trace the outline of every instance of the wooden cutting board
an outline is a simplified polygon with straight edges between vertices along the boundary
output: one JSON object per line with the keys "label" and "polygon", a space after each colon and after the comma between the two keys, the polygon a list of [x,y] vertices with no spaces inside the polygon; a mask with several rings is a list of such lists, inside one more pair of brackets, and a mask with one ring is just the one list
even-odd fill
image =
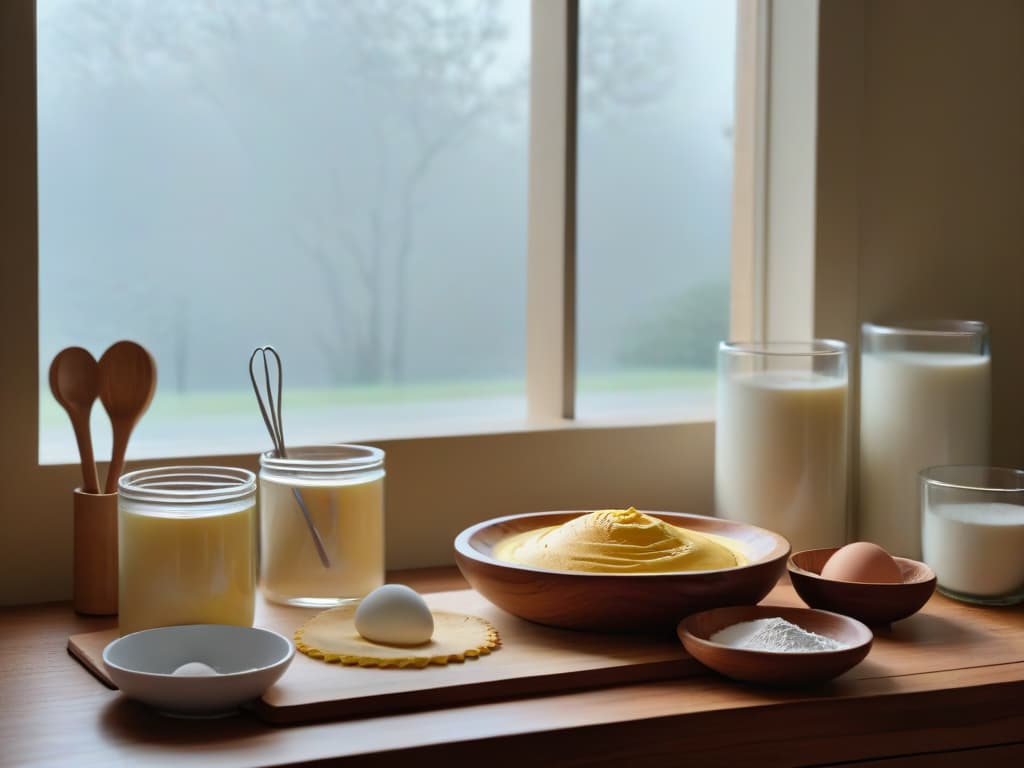
{"label": "wooden cutting board", "polygon": [[[280,724],[342,719],[427,708],[447,707],[482,701],[644,681],[678,678],[705,671],[684,651],[676,636],[660,637],[584,633],[545,627],[527,622],[498,609],[473,590],[429,594],[424,596],[432,609],[459,612],[484,618],[497,628],[503,645],[489,655],[459,663],[415,669],[391,669],[348,667],[314,660],[298,652],[283,677],[250,708],[263,721]],[[71,636],[68,650],[109,687],[115,687],[103,671],[102,651],[117,635],[116,629]],[[261,601],[257,607],[255,626],[271,629],[291,638],[295,630],[318,611],[278,606]]]}

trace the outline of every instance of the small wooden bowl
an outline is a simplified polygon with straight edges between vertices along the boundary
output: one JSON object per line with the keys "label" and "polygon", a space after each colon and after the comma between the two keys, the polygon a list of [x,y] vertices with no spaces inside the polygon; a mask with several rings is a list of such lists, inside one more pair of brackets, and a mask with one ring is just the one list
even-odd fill
{"label": "small wooden bowl", "polygon": [[795,553],[790,557],[787,566],[794,589],[808,606],[836,612],[852,617],[870,625],[887,624],[907,617],[917,612],[928,600],[935,589],[936,577],[932,569],[922,562],[899,557],[893,557],[903,574],[903,583],[868,583],[839,581],[822,577],[819,572],[838,547],[807,550]]}
{"label": "small wooden bowl", "polygon": [[651,574],[604,574],[545,570],[507,563],[491,557],[495,545],[509,535],[566,522],[587,512],[559,511],[514,515],[485,521],[463,530],[454,541],[455,561],[470,585],[497,606],[524,619],[560,628],[612,632],[672,632],[681,617],[704,609],[726,605],[757,603],[771,590],[784,570],[790,547],[787,540],[776,533],[739,522],[704,516],[667,512],[646,513],[680,527],[726,536],[738,541],[750,561],[746,565],[720,570]]}
{"label": "small wooden bowl", "polygon": [[[856,620],[830,612],[801,608],[750,605],[725,607],[702,612],[688,617],[678,624],[677,633],[687,652],[707,667],[735,680],[771,685],[788,686],[822,682],[838,676],[858,664],[869,652],[873,639],[872,630]],[[717,632],[736,623],[774,617],[780,617],[806,630],[834,639],[849,646],[840,650],[799,652],[748,650],[712,642],[708,639]]]}

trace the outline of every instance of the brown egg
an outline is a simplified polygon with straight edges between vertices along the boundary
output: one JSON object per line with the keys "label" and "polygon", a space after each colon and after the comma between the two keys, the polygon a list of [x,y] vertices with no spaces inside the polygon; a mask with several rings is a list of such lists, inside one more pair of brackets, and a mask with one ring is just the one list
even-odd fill
{"label": "brown egg", "polygon": [[861,541],[849,544],[839,549],[831,556],[822,569],[821,576],[828,579],[850,582],[877,583],[903,583],[902,573],[895,560],[881,547],[874,543]]}

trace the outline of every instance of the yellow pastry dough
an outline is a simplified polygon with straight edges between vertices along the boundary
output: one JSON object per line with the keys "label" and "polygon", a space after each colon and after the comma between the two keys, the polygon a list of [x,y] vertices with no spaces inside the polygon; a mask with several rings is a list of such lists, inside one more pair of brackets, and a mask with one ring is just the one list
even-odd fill
{"label": "yellow pastry dough", "polygon": [[745,564],[745,559],[739,550],[739,543],[723,536],[681,528],[631,508],[624,510],[600,510],[574,518],[563,524],[515,534],[501,541],[494,547],[493,556],[498,560],[552,571],[580,571],[598,573],[659,573],[725,569]]}
{"label": "yellow pastry dough", "polygon": [[354,617],[358,602],[329,609],[313,617],[295,632],[294,639],[297,650],[311,657],[331,663],[369,667],[423,668],[431,664],[442,665],[488,654],[501,645],[497,630],[486,621],[477,617],[445,611],[433,611],[434,631],[431,641],[415,646],[400,646],[375,643],[361,636],[355,628]]}

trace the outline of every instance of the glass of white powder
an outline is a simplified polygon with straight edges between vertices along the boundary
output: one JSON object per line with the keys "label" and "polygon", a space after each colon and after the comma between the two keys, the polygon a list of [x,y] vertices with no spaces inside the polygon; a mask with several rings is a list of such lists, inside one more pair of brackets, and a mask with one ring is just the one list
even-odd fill
{"label": "glass of white powder", "polygon": [[982,466],[935,466],[920,472],[923,556],[937,577],[937,590],[955,599],[986,605],[1009,605],[1024,602],[1024,470]]}

